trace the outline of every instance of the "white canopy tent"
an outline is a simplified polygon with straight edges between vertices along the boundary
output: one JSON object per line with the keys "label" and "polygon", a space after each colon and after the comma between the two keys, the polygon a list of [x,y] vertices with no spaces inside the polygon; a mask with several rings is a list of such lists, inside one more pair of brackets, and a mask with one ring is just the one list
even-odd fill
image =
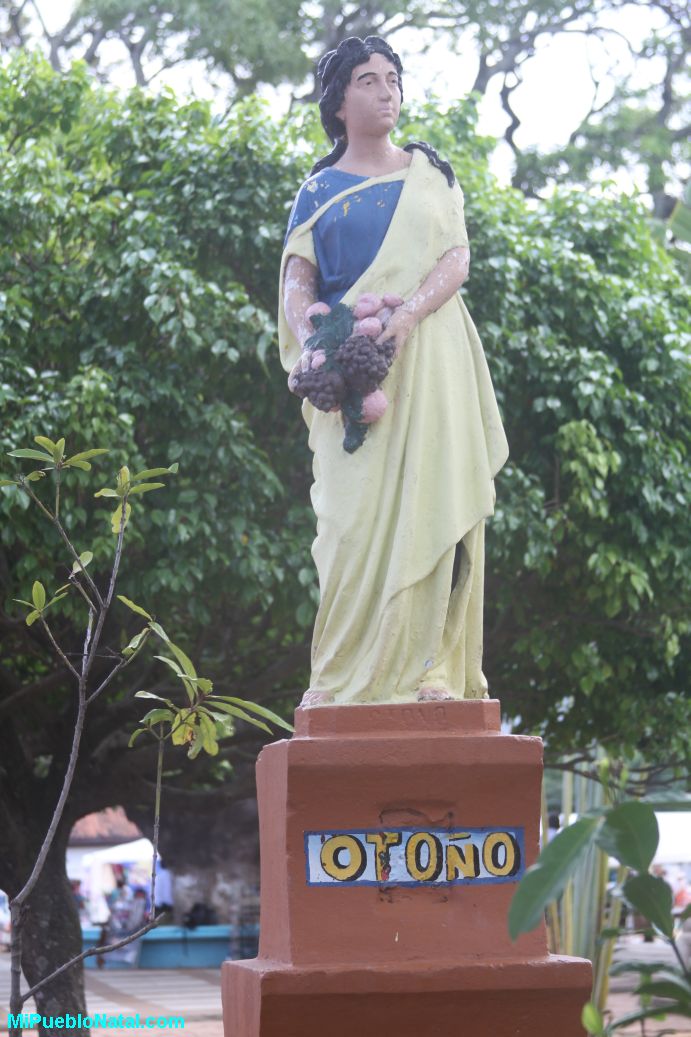
{"label": "white canopy tent", "polygon": [[146,838],[141,838],[133,841],[90,852],[83,857],[83,864],[87,869],[95,864],[112,863],[124,865],[146,862],[150,865],[153,859],[153,846],[150,840]]}

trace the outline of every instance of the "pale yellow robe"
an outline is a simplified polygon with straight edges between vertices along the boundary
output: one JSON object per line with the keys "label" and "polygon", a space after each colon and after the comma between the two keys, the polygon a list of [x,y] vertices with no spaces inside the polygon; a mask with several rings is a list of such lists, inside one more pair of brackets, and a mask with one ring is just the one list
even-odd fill
{"label": "pale yellow robe", "polygon": [[[311,497],[318,524],[312,551],[319,577],[320,603],[313,636],[310,690],[333,693],[336,704],[412,701],[421,685],[445,686],[457,698],[486,697],[487,685],[482,670],[482,625],[485,518],[493,513],[494,477],[507,459],[507,445],[480,339],[459,293],[421,322],[409,338],[383,385],[390,404],[383,418],[370,427],[364,445],[351,455],[344,451],[341,414],[320,412],[305,401],[303,411],[314,456]],[[283,257],[280,282],[279,339],[282,365],[289,371],[301,353],[284,315],[283,284],[286,260],[296,254],[317,265],[312,242],[312,227],[326,209],[371,184],[406,178],[399,201],[378,255],[341,301],[351,306],[363,292],[395,293],[409,299],[449,248],[467,246],[462,193],[457,183],[452,187],[421,151],[415,150],[407,170],[357,183],[333,198],[290,234]],[[461,572],[451,593],[455,547],[463,541]]]}

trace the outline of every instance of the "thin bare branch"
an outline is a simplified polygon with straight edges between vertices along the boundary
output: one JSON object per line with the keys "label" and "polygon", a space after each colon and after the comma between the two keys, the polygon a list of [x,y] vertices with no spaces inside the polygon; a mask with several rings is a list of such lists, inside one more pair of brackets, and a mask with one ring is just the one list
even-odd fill
{"label": "thin bare branch", "polygon": [[100,602],[96,627],[87,659],[83,667],[81,679],[84,687],[95,658],[105,620],[113,598],[123,550],[124,532],[127,519],[127,494],[121,499],[121,516],[115,555],[108,589],[105,600]]}
{"label": "thin bare branch", "polygon": [[40,621],[43,628],[47,634],[54,649],[65,665],[77,680],[79,680],[79,673],[69,660],[57,643],[48,625],[43,616],[40,616]]}
{"label": "thin bare branch", "polygon": [[59,798],[57,803],[47,832],[30,876],[24,886],[11,903],[21,907],[27,900],[38,880],[51,847],[70,791],[76,768],[86,712],[86,703],[84,695],[80,693],[69,761]]}
{"label": "thin bare branch", "polygon": [[73,558],[78,564],[96,598],[99,605],[103,605],[103,600],[97,586],[86,569],[82,564],[78,553],[71,542],[58,517],[49,510],[35,493],[23,477],[20,481],[22,487],[45,515],[55,526],[58,532]]}
{"label": "thin bare branch", "polygon": [[22,1005],[44,987],[53,981],[60,975],[77,964],[92,956],[105,954],[125,946],[144,935],[159,925],[165,920],[166,914],[162,913],[157,917],[131,934],[119,941],[90,949],[81,953],[41,980],[22,995],[21,1000]]}
{"label": "thin bare branch", "polygon": [[508,76],[505,76],[500,93],[502,107],[509,117],[509,123],[504,132],[504,138],[512,150],[514,155],[518,157],[521,153],[515,142],[514,137],[516,131],[520,125],[520,119],[511,106],[511,94],[521,83],[520,77],[514,72],[516,81],[513,85],[509,85]]}
{"label": "thin bare branch", "polygon": [[117,664],[96,689],[87,699],[87,704],[90,704],[96,698],[101,695],[117,674],[133,662],[145,644],[146,639],[144,639],[137,650],[130,656],[121,658]]}

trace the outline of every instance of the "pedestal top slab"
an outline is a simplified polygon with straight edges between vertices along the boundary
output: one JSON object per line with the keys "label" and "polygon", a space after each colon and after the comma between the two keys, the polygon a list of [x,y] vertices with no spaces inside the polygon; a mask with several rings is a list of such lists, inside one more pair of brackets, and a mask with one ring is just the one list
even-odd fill
{"label": "pedestal top slab", "polygon": [[500,734],[501,717],[499,700],[457,700],[379,705],[375,704],[344,706],[324,706],[296,709],[294,719],[295,731],[294,738],[335,738],[339,739],[377,737],[388,734],[418,738],[423,733],[427,736],[457,734],[488,735]]}

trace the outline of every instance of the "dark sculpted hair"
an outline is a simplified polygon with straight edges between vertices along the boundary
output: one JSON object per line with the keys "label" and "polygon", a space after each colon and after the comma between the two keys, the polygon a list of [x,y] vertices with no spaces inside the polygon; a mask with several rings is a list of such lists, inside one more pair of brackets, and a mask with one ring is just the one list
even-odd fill
{"label": "dark sculpted hair", "polygon": [[[350,37],[342,41],[337,48],[326,53],[319,62],[317,72],[321,85],[322,94],[319,103],[322,124],[327,135],[335,146],[329,154],[315,163],[309,175],[314,175],[322,169],[335,164],[347,149],[346,127],[337,114],[344,101],[346,89],[350,82],[353,70],[358,66],[367,63],[374,53],[382,54],[394,67],[398,75],[402,99],[402,64],[400,58],[383,38],[370,35],[363,40],[358,37]],[[443,173],[451,187],[456,179],[449,163],[442,160],[434,149],[428,143],[417,141],[405,145],[404,150],[409,152],[415,149],[423,151],[433,165]]]}

